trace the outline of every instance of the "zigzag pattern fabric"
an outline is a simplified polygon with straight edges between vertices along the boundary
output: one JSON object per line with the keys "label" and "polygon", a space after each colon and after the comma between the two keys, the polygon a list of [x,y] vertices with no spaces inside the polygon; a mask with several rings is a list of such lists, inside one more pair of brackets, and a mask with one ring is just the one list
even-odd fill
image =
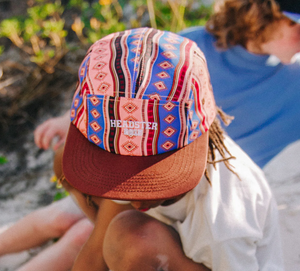
{"label": "zigzag pattern fabric", "polygon": [[79,70],[79,79],[71,110],[71,121],[87,139],[101,148],[112,153],[136,156],[146,156],[159,154],[178,149],[190,143],[207,131],[216,114],[215,105],[205,58],[203,54],[194,42],[170,32],[147,28],[138,28],[108,35],[97,42],[88,50]]}

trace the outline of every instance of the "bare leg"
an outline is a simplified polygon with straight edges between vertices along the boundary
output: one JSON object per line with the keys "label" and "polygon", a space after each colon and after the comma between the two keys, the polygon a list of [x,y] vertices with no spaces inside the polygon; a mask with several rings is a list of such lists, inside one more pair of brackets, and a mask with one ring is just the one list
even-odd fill
{"label": "bare leg", "polygon": [[104,241],[103,252],[104,258],[109,268],[115,271],[155,271],[179,271],[183,270],[196,271],[208,271],[209,269],[202,264],[196,263],[186,257],[182,249],[179,236],[175,230],[163,223],[143,213],[133,210],[129,210],[121,213],[114,218],[108,227]]}
{"label": "bare leg", "polygon": [[72,200],[72,199],[68,197],[54,203],[31,213],[20,220],[0,234],[0,256],[10,253],[14,253],[38,246],[51,239],[62,236],[71,226],[84,217],[84,215]]}
{"label": "bare leg", "polygon": [[55,243],[44,250],[20,268],[19,267],[18,271],[30,271],[34,270],[53,271],[66,271],[71,269],[74,263],[76,257],[83,245],[86,241],[91,233],[93,229],[93,225],[87,218],[83,218],[75,224]]}

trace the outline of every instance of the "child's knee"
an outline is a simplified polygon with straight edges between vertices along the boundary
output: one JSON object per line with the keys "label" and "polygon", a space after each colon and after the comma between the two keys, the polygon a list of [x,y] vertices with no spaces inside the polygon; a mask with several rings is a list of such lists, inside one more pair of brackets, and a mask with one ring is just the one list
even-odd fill
{"label": "child's knee", "polygon": [[147,230],[146,217],[140,215],[140,213],[134,210],[129,210],[121,213],[116,216],[111,222],[107,230],[105,238],[106,242],[116,242],[116,244],[122,242],[123,240],[127,242],[132,239],[134,240],[140,236],[145,236],[143,232]]}
{"label": "child's knee", "polygon": [[151,265],[155,266],[158,261],[157,256],[159,252],[159,246],[157,238],[160,234],[160,232],[165,231],[164,225],[160,222],[144,214],[134,210],[130,210],[121,213],[115,217],[109,226],[104,241],[104,257],[109,267],[114,270],[130,270],[135,266],[140,266],[140,264],[147,262]]}
{"label": "child's knee", "polygon": [[87,218],[83,218],[71,227],[67,233],[65,235],[66,238],[68,238],[73,247],[82,247],[83,245],[87,240],[92,232],[92,231],[94,227],[93,223],[88,220]]}
{"label": "child's knee", "polygon": [[63,212],[59,212],[56,216],[51,219],[49,225],[51,227],[58,237],[63,235],[64,234],[78,221],[77,217],[73,217],[73,215],[68,213]]}
{"label": "child's knee", "polygon": [[76,214],[75,214],[68,212],[59,206],[59,202],[55,202],[48,206],[37,211],[37,215],[39,216],[41,220],[41,224],[40,229],[41,230],[48,233],[50,237],[59,237],[63,235],[73,225],[81,218]]}

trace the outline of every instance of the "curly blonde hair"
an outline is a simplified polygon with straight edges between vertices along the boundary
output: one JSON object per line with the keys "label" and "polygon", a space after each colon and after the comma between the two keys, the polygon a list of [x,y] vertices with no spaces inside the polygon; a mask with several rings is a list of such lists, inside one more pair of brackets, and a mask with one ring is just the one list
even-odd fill
{"label": "curly blonde hair", "polygon": [[275,0],[223,0],[221,4],[218,6],[218,10],[211,16],[206,25],[206,30],[216,37],[216,45],[220,48],[226,49],[235,45],[240,45],[246,48],[247,42],[251,40],[259,49],[261,44],[268,41],[272,38],[272,34],[277,25],[277,23],[283,19],[287,19],[283,14]]}

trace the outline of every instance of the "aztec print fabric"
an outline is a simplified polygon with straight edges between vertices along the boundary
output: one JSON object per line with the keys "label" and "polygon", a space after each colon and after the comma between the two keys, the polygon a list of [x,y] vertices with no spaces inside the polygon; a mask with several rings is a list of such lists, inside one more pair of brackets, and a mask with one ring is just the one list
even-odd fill
{"label": "aztec print fabric", "polygon": [[205,58],[195,43],[190,40],[169,32],[146,28],[139,28],[109,35],[96,42],[89,50],[79,69],[79,80],[71,111],[71,121],[89,141],[110,152],[123,155],[144,156],[154,155],[178,149],[190,143],[207,131],[215,116],[215,105]]}

